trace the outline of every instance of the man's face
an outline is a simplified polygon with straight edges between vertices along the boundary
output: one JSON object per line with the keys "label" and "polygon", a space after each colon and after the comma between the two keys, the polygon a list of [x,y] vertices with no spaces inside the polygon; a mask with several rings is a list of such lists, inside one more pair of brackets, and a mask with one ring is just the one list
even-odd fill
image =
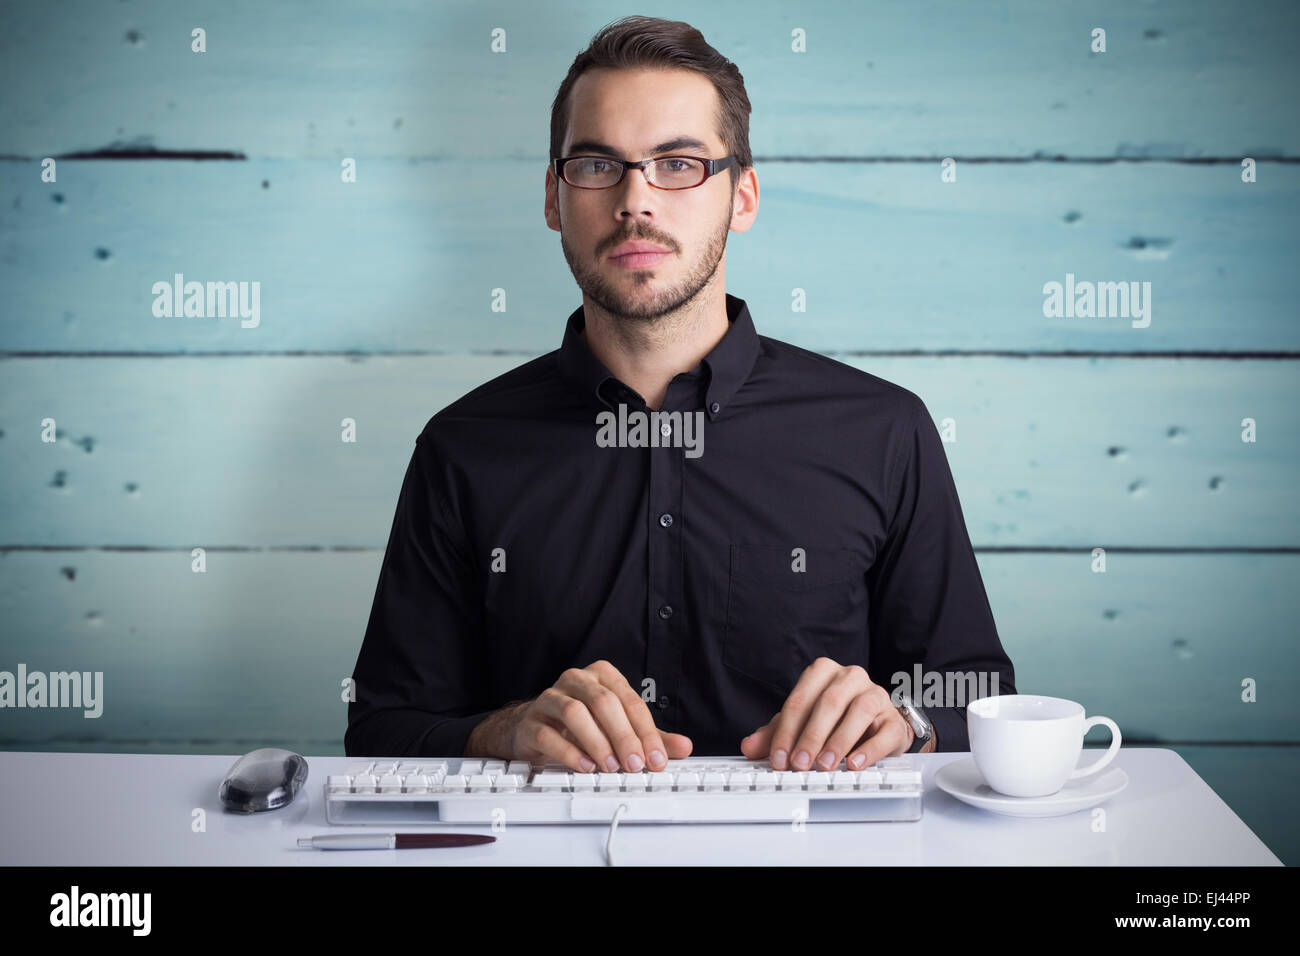
{"label": "man's face", "polygon": [[[579,288],[591,301],[616,318],[650,322],[689,303],[713,277],[723,257],[735,202],[729,172],[724,170],[694,189],[666,190],[649,186],[642,171],[628,170],[621,184],[605,189],[580,189],[558,180],[551,169],[547,177],[547,222],[561,233],[561,247]],[[569,125],[562,156],[589,155],[633,161],[677,155],[719,159],[727,152],[716,131],[717,93],[710,80],[689,70],[599,70],[590,70],[579,77],[571,91]],[[614,258],[619,246],[630,240],[650,241],[668,249],[668,253],[650,264]],[[686,137],[703,144],[658,150],[658,145]],[[591,147],[601,143],[613,149],[613,156]]]}

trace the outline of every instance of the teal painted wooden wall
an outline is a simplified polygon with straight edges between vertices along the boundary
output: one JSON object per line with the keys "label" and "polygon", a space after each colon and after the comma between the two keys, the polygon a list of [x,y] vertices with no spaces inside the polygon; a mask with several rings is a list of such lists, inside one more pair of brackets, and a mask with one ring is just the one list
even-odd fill
{"label": "teal painted wooden wall", "polygon": [[[1298,774],[1300,509],[1294,500],[1300,438],[1300,328],[1292,282],[1300,256],[1300,125],[1294,105],[1300,10],[1294,3],[1167,2],[659,3],[633,10],[611,3],[11,3],[0,9],[0,177],[0,622],[4,669],[104,671],[106,709],[95,721],[68,710],[0,710],[0,748],[234,753],[273,743],[313,754],[341,753],[346,714],[338,686],[355,661],[412,440],[432,413],[477,384],[556,346],[579,294],[541,210],[550,101],[571,60],[601,25],[631,12],[689,20],[742,69],[753,106],[751,136],[762,195],[756,228],[729,238],[728,290],[748,300],[759,332],[826,353],[918,392],[936,419],[957,422],[948,452],[994,612],[1022,691],[1071,696],[1118,720],[1129,742],[1176,747],[1286,862],[1300,863],[1300,832],[1290,821]],[[261,320],[155,318],[151,286],[180,272],[190,279],[261,282]],[[1043,317],[1043,284],[1078,280],[1151,282],[1151,321]],[[207,573],[190,572],[191,548],[207,549]],[[357,420],[358,443],[340,442],[341,419]],[[357,183],[339,181],[342,158],[357,160]],[[1108,550],[1107,573],[1091,572],[1091,550]],[[190,52],[193,27],[206,29],[207,53]],[[1107,30],[1107,52],[1090,52],[1092,28]],[[57,182],[41,181],[42,158],[57,158]],[[41,442],[42,419],[57,421],[57,442]],[[940,181],[944,158],[957,160],[957,182]],[[1242,182],[1242,159],[1256,160],[1257,181]],[[1245,678],[1257,680],[1257,702],[1241,701]],[[1241,441],[1243,418],[1257,422],[1257,441]],[[491,52],[493,29],[505,30],[506,52]],[[806,291],[807,312],[792,311],[792,290]],[[491,310],[496,288],[507,290],[507,312]]]}

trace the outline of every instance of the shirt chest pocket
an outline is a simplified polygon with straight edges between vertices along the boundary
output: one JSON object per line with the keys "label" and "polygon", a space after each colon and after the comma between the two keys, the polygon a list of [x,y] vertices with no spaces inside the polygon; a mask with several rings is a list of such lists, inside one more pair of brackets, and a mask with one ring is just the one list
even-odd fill
{"label": "shirt chest pocket", "polygon": [[864,666],[867,641],[867,595],[864,574],[850,549],[775,547],[733,544],[730,548],[727,611],[722,653],[724,666],[788,692],[794,686],[801,672],[819,656],[827,656],[843,664],[859,663]]}

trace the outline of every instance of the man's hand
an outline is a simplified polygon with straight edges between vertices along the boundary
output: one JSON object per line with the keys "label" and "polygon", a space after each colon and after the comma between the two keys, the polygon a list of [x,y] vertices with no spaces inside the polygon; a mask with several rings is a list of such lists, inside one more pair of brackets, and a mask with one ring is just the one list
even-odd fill
{"label": "man's hand", "polygon": [[856,770],[874,763],[881,758],[906,753],[915,738],[910,724],[897,709],[886,690],[871,681],[865,669],[857,665],[843,666],[828,658],[820,657],[805,669],[778,715],[740,742],[743,755],[752,760],[768,757],[774,770],[833,769],[846,754],[849,769]]}
{"label": "man's hand", "polygon": [[694,745],[685,735],[658,732],[646,703],[612,664],[602,659],[582,669],[570,668],[554,684],[534,700],[511,705],[486,718],[470,735],[464,755],[526,760],[532,763],[558,762],[580,772],[619,771],[662,770],[668,760],[688,757]]}

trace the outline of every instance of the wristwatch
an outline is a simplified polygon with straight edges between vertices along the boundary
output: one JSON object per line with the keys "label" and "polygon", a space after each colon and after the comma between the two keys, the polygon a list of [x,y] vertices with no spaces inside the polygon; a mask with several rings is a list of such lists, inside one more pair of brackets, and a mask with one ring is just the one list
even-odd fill
{"label": "wristwatch", "polygon": [[916,706],[910,696],[902,694],[898,706],[898,710],[912,727],[915,737],[911,746],[906,752],[910,754],[919,752],[933,734],[932,726],[922,710]]}

